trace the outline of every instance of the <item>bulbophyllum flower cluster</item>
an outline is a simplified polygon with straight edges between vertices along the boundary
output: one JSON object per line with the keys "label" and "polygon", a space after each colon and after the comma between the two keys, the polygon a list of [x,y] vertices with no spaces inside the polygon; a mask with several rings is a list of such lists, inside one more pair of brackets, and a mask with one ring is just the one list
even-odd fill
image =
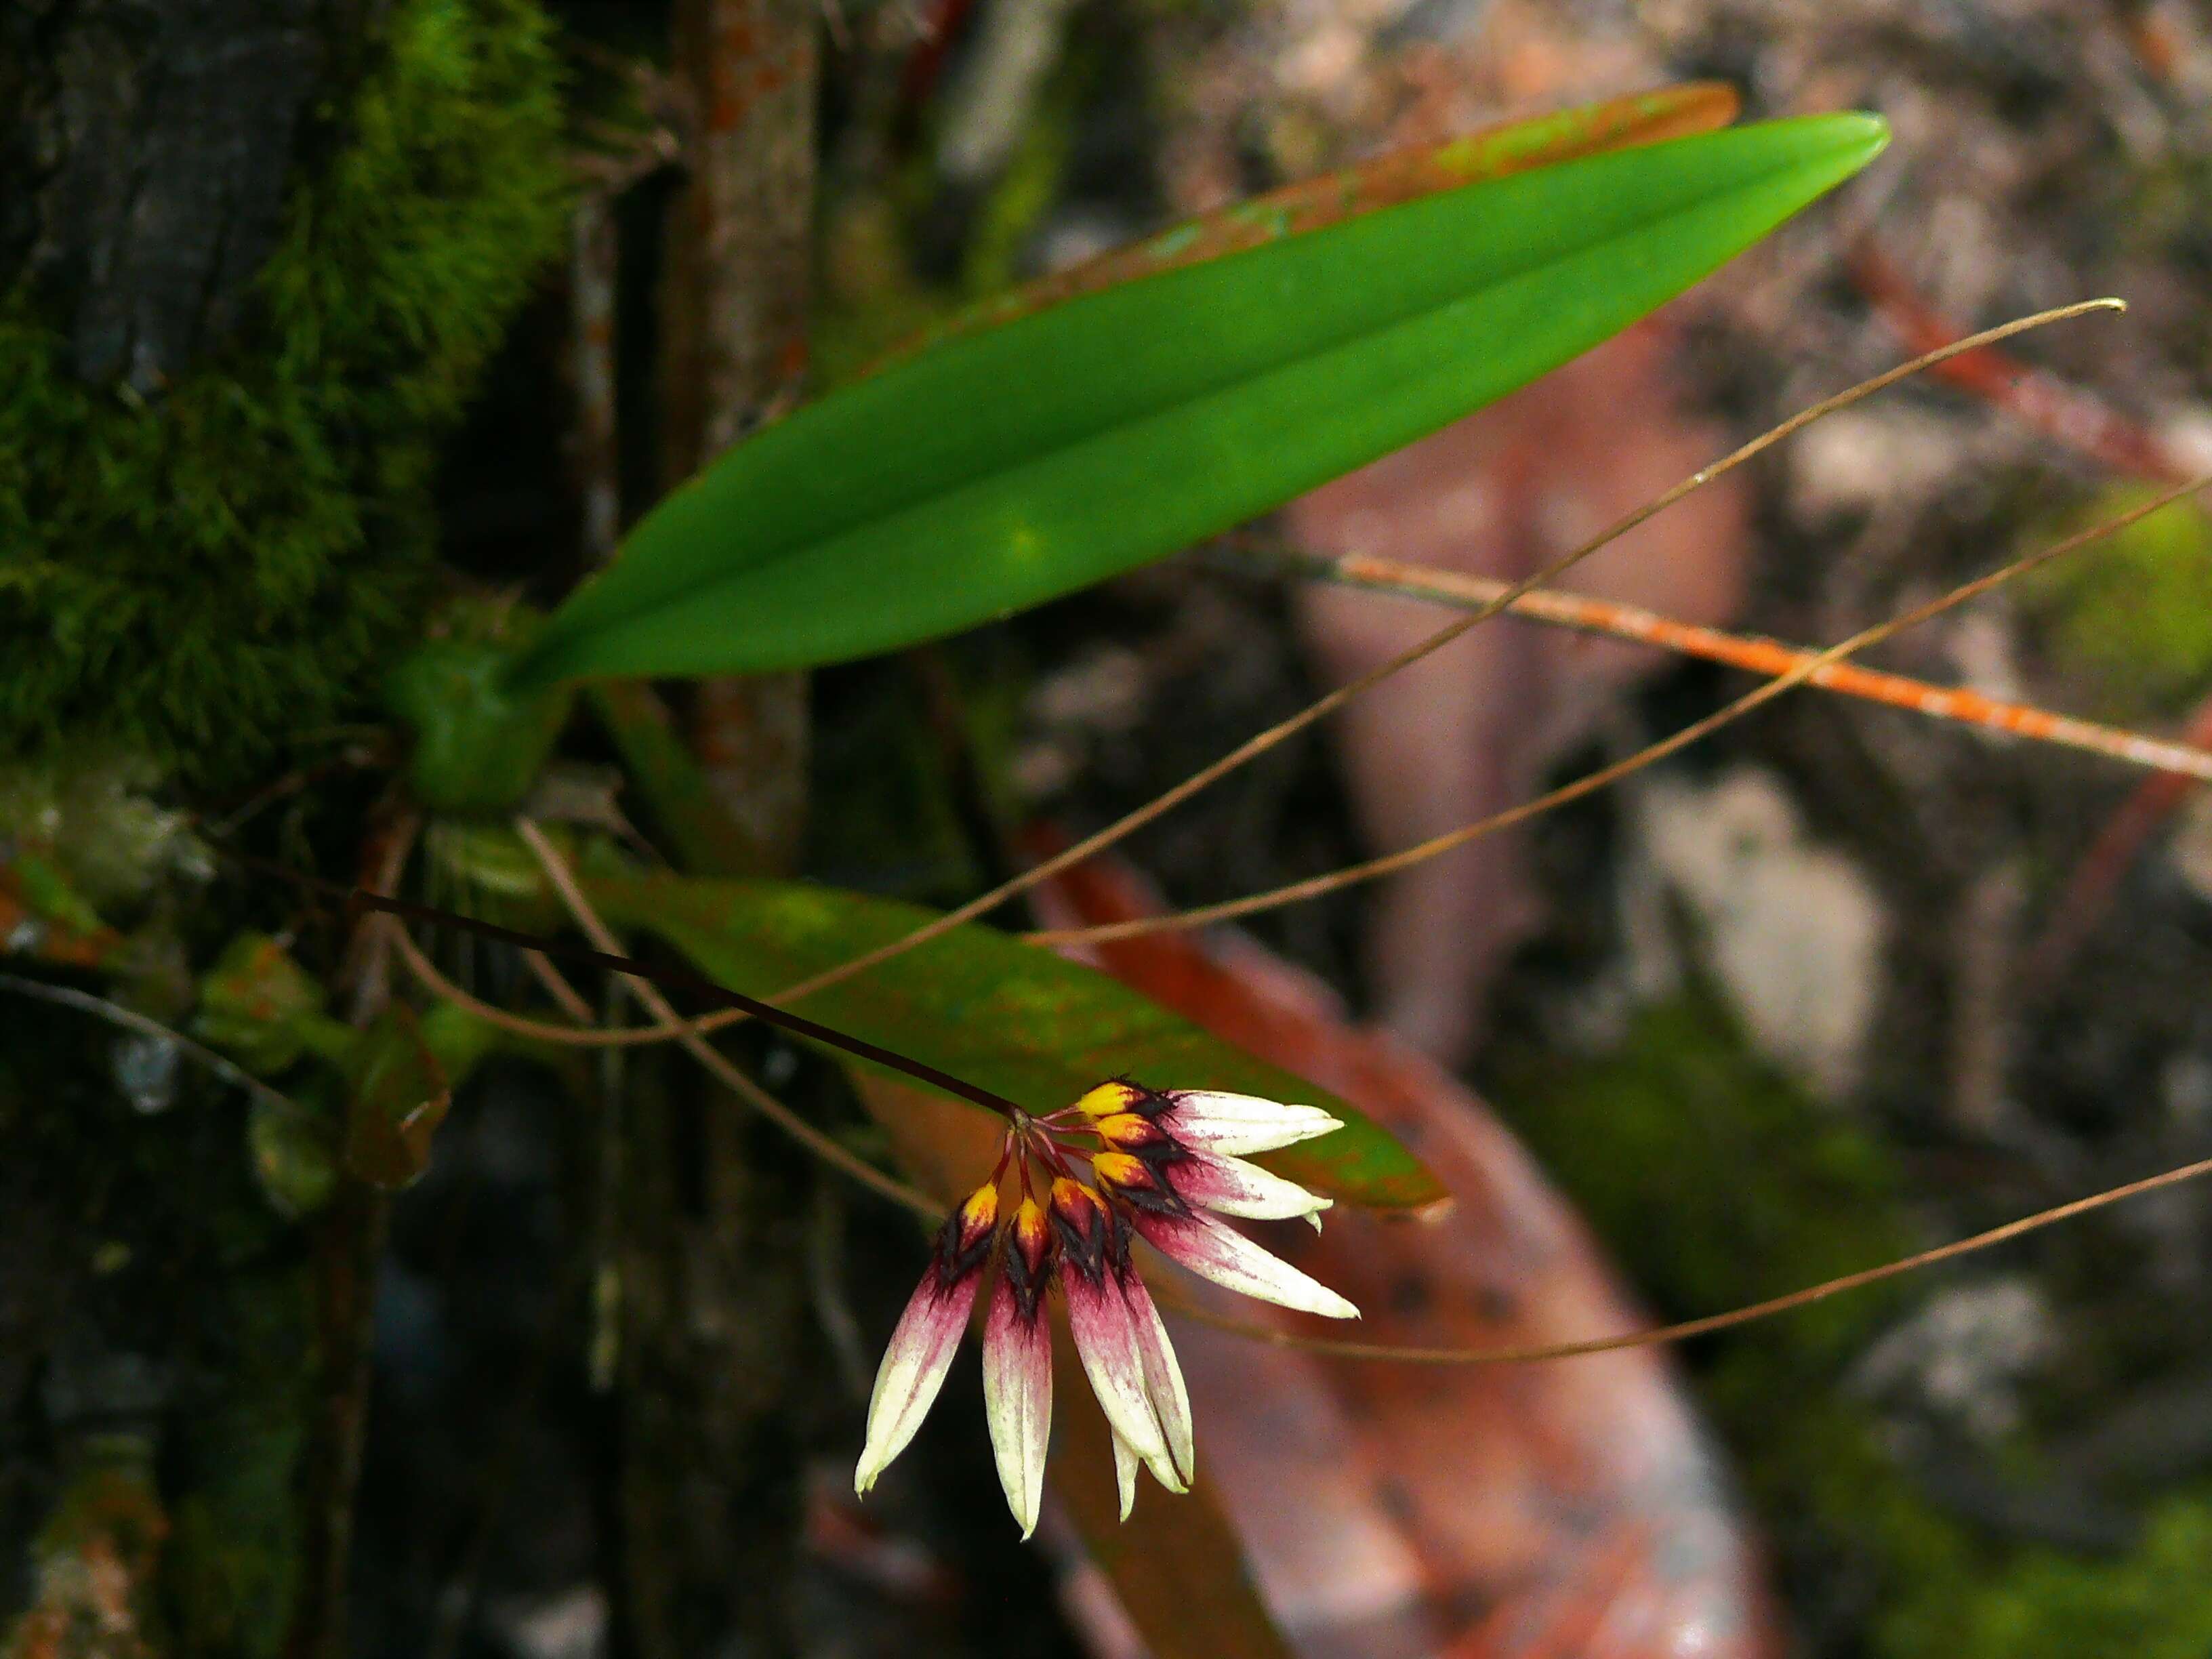
{"label": "bulbophyllum flower cluster", "polygon": [[1350,1303],[1216,1218],[1308,1218],[1315,1227],[1330,1201],[1246,1161],[1242,1155],[1285,1147],[1340,1127],[1321,1109],[1209,1091],[1155,1091],[1121,1079],[1102,1084],[1049,1117],[1014,1116],[991,1175],[943,1224],[930,1265],[891,1336],[876,1379],[855,1486],[863,1494],[912,1438],[935,1399],[988,1277],[982,1358],[987,1414],[1001,1485],[1025,1539],[1036,1526],[1052,1407],[1050,1337],[1044,1314],[1049,1288],[1057,1281],[1080,1361],[1111,1427],[1122,1516],[1130,1514],[1139,1464],[1171,1492],[1187,1491],[1194,1467],[1189,1399],[1163,1322],[1131,1258],[1134,1237],[1193,1271],[1245,1295],[1334,1318],[1358,1316]]}

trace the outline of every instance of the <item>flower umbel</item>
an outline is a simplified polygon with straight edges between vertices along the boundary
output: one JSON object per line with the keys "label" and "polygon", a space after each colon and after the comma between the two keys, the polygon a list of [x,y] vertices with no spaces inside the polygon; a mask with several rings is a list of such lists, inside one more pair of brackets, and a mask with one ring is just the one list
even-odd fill
{"label": "flower umbel", "polygon": [[1330,1201],[1244,1160],[1243,1154],[1285,1147],[1340,1127],[1321,1109],[1216,1091],[1154,1091],[1120,1079],[1100,1085],[1053,1115],[1013,1119],[992,1175],[943,1224],[927,1270],[890,1338],[876,1380],[854,1486],[863,1494],[911,1439],[936,1398],[988,1273],[994,1275],[982,1338],[988,1419],[1001,1485],[1025,1539],[1036,1525],[1051,1411],[1050,1340],[1043,1313],[1049,1287],[1057,1282],[1079,1358],[1111,1427],[1122,1518],[1130,1514],[1139,1465],[1171,1492],[1187,1491],[1195,1467],[1189,1401],[1166,1329],[1132,1261],[1131,1241],[1138,1237],[1189,1269],[1249,1296],[1334,1318],[1358,1317],[1351,1304],[1214,1218],[1318,1219]]}

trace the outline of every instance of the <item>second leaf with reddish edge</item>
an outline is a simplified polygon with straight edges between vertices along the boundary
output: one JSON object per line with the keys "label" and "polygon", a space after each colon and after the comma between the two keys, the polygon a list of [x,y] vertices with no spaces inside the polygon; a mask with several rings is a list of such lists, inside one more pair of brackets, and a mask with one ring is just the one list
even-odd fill
{"label": "second leaf with reddish edge", "polygon": [[1448,190],[1568,161],[1725,127],[1734,119],[1741,103],[1733,88],[1717,82],[1693,82],[1479,129],[1437,143],[1395,149],[1365,162],[1296,182],[1176,225],[981,302],[892,352],[878,368],[946,340],[1010,321],[1110,287],[1195,264]]}
{"label": "second leaf with reddish edge", "polygon": [[[1344,1124],[1339,1131],[1256,1159],[1301,1185],[1341,1202],[1386,1208],[1420,1207],[1443,1200],[1445,1190],[1397,1140],[1339,1097],[1219,1039],[1108,976],[981,926],[967,926],[906,952],[864,975],[807,996],[795,1012],[922,1060],[1043,1115],[1073,1103],[1101,1080],[1122,1074],[1161,1089],[1212,1089],[1322,1107]],[[595,878],[586,884],[593,903],[612,924],[653,932],[729,988],[763,997],[924,925],[932,913],[904,903],[800,883],[655,877]]]}

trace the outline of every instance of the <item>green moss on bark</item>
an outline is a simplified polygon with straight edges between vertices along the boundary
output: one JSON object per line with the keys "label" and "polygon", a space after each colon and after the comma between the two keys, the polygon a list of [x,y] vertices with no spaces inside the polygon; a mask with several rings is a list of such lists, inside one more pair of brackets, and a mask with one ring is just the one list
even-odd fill
{"label": "green moss on bark", "polygon": [[228,1262],[222,1295],[210,1297],[204,1364],[210,1384],[176,1451],[178,1496],[164,1580],[176,1609],[179,1654],[239,1659],[276,1659],[289,1628],[300,1586],[300,1546],[305,1522],[300,1480],[314,1395],[313,1310],[307,1273],[280,1252],[264,1252]]}
{"label": "green moss on bark", "polygon": [[[2212,685],[2212,517],[2196,501],[2184,501],[2142,520],[2095,547],[2033,572],[2021,598],[2035,633],[2070,687],[2087,690],[2106,717],[2140,725],[2185,712]],[[2105,491],[2040,536],[2042,542],[2082,530],[2148,500],[2154,492],[2146,486],[2124,485]]]}
{"label": "green moss on bark", "polygon": [[1932,1582],[1915,1601],[1892,1612],[1881,1623],[1882,1652],[1895,1656],[1951,1655],[1955,1659],[2068,1659],[2087,1654],[2125,1654],[2131,1659],[2199,1659],[2212,1649],[2212,1586],[2205,1570],[2212,1557],[2212,1503],[2200,1496],[2175,1498],[2156,1510],[2136,1547],[2115,1559],[2088,1559],[2041,1547],[2019,1551],[1997,1571],[1968,1577],[1948,1595]]}
{"label": "green moss on bark", "polygon": [[434,545],[428,497],[435,446],[559,233],[563,207],[557,64],[536,0],[401,0],[346,108],[334,112],[335,153],[295,191],[283,241],[258,279],[258,315],[243,336],[149,404],[71,377],[58,338],[20,293],[0,307],[0,647],[11,666],[0,688],[0,750],[33,755],[94,738],[149,753],[165,769],[204,782],[240,777],[288,738],[337,719],[362,696],[380,659],[412,622]]}

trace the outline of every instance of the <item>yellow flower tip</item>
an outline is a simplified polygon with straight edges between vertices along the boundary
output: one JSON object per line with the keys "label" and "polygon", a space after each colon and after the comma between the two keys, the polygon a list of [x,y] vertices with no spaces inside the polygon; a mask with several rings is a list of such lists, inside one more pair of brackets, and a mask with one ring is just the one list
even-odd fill
{"label": "yellow flower tip", "polygon": [[1044,1210],[1031,1198],[1024,1196],[1017,1211],[1013,1223],[1014,1242],[1032,1259],[1041,1259],[1049,1242],[1049,1235]]}
{"label": "yellow flower tip", "polygon": [[1149,1120],[1133,1113],[1118,1113],[1099,1119],[1093,1126],[1095,1132],[1107,1146],[1128,1150],[1164,1139],[1164,1133]]}
{"label": "yellow flower tip", "polygon": [[1094,1120],[1129,1114],[1145,1097],[1143,1092],[1126,1082],[1112,1081],[1097,1085],[1082,1096],[1076,1103],[1078,1109]]}
{"label": "yellow flower tip", "polygon": [[1000,1194],[995,1182],[988,1182],[976,1188],[963,1203],[960,1210],[964,1232],[973,1233],[989,1231],[995,1226],[1000,1206]]}
{"label": "yellow flower tip", "polygon": [[948,1265],[962,1264],[963,1259],[974,1255],[975,1261],[964,1265],[980,1265],[980,1254],[996,1233],[1000,1200],[994,1182],[975,1189],[959,1206],[946,1224],[939,1249]]}
{"label": "yellow flower tip", "polygon": [[1146,1187],[1151,1184],[1149,1173],[1139,1159],[1127,1153],[1101,1152],[1092,1158],[1093,1173],[1103,1184],[1123,1187]]}
{"label": "yellow flower tip", "polygon": [[1052,1209],[1070,1218],[1078,1218],[1104,1208],[1098,1194],[1082,1182],[1071,1177],[1060,1176],[1054,1180],[1049,1189],[1048,1202]]}

